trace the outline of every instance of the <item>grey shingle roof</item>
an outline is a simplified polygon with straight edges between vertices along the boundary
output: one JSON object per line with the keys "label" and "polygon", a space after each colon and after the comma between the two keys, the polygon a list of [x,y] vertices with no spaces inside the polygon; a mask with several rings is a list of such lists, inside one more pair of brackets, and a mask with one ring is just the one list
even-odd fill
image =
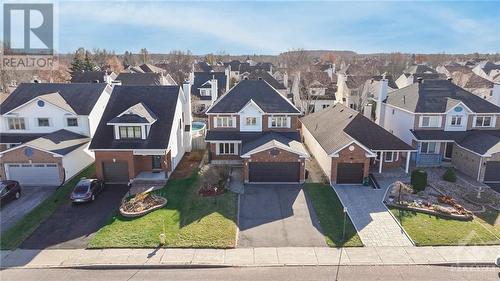
{"label": "grey shingle roof", "polygon": [[461,131],[457,131],[449,132],[451,131],[431,130],[416,130],[412,131],[413,135],[419,140],[441,140],[454,141],[459,145],[470,150],[482,155],[488,152],[488,150],[499,143],[500,143],[500,130],[479,130]]}
{"label": "grey shingle roof", "polygon": [[149,72],[145,73],[121,73],[117,76],[116,81],[121,81],[122,85],[161,85],[161,75],[157,73],[152,72]]}
{"label": "grey shingle roof", "polygon": [[388,94],[387,103],[406,110],[417,113],[442,113],[446,112],[450,105],[450,99],[460,101],[473,111],[477,113],[500,113],[500,108],[485,100],[471,93],[447,80],[423,80],[422,83],[416,83],[392,92]]}
{"label": "grey shingle roof", "polygon": [[[115,86],[112,94],[97,129],[90,146],[91,149],[166,149],[169,144],[170,133],[173,126],[177,126],[179,124],[173,124],[174,115],[180,89],[179,86]],[[113,126],[107,125],[108,122],[120,114],[138,103],[142,103],[157,116],[157,121],[152,124],[148,136],[146,140],[115,140]]]}
{"label": "grey shingle roof", "polygon": [[227,89],[226,90],[227,77],[224,72],[195,72],[194,75],[194,80],[193,84],[191,88],[191,94],[196,96],[201,97],[200,95],[199,88],[205,83],[213,78],[217,79],[218,96],[220,97]]}
{"label": "grey shingle roof", "polygon": [[0,113],[3,114],[39,96],[58,92],[69,106],[79,115],[89,115],[100,95],[106,90],[107,84],[103,83],[21,83],[7,98],[0,106]]}
{"label": "grey shingle roof", "polygon": [[415,74],[432,73],[437,73],[434,69],[426,65],[419,64],[417,65],[412,65],[407,68],[404,72],[405,73]]}
{"label": "grey shingle roof", "polygon": [[372,150],[413,150],[413,148],[381,127],[371,121],[360,113],[349,108],[341,104],[337,104],[326,109],[306,116],[300,119],[302,123],[328,154],[334,153],[341,148],[355,140]]}
{"label": "grey shingle roof", "polygon": [[267,83],[263,80],[242,80],[228,92],[217,100],[215,104],[206,113],[232,113],[239,112],[251,99],[263,110],[267,113],[299,113],[301,112],[284,97]]}
{"label": "grey shingle roof", "polygon": [[72,74],[71,83],[92,83],[96,82],[101,83],[105,82],[104,79],[105,74],[106,76],[106,71],[86,71],[84,72],[80,72],[74,73]]}
{"label": "grey shingle roof", "polygon": [[271,75],[266,71],[262,70],[254,70],[247,76],[245,77],[251,80],[256,80],[261,79],[265,81],[269,84],[274,88],[279,90],[283,90],[286,89],[286,88],[283,83],[282,83],[278,81]]}
{"label": "grey shingle roof", "polygon": [[33,147],[42,149],[61,155],[65,155],[86,144],[90,141],[89,137],[73,132],[66,130],[62,129],[57,131],[44,135],[36,139],[30,141],[26,144]]}
{"label": "grey shingle roof", "polygon": [[42,134],[22,133],[0,133],[0,143],[7,144],[18,144],[27,142],[33,140],[42,136],[46,134]]}
{"label": "grey shingle roof", "polygon": [[296,149],[297,145],[297,142],[300,142],[300,137],[298,133],[285,135],[280,133],[274,132],[268,132],[263,134],[257,138],[251,141],[242,142],[242,149],[241,153],[242,155],[269,142],[272,141],[276,141],[289,147],[292,149]]}

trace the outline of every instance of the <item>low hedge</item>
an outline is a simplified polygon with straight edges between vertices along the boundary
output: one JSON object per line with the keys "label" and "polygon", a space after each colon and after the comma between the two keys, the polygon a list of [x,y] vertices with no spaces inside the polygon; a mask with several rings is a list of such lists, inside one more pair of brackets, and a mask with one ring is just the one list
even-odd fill
{"label": "low hedge", "polygon": [[444,174],[443,177],[444,180],[450,182],[456,182],[457,178],[455,170],[452,168],[448,168]]}

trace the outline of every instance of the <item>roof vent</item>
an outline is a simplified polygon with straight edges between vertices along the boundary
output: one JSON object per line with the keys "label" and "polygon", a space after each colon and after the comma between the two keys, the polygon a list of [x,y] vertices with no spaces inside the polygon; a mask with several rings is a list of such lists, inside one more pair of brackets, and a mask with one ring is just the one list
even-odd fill
{"label": "roof vent", "polygon": [[248,80],[248,77],[246,76],[245,75],[244,80]]}
{"label": "roof vent", "polygon": [[447,81],[451,81],[450,82],[454,79],[452,77],[449,77],[448,76]]}
{"label": "roof vent", "polygon": [[352,113],[348,118],[349,119],[351,119],[353,117]]}
{"label": "roof vent", "polygon": [[99,80],[93,80],[93,83],[99,83]]}
{"label": "roof vent", "polygon": [[41,82],[37,79],[35,79],[34,78],[33,83],[39,83]]}
{"label": "roof vent", "polygon": [[258,77],[258,80],[262,80],[262,77]]}
{"label": "roof vent", "polygon": [[405,99],[406,101],[404,94],[403,96],[403,104],[405,104]]}

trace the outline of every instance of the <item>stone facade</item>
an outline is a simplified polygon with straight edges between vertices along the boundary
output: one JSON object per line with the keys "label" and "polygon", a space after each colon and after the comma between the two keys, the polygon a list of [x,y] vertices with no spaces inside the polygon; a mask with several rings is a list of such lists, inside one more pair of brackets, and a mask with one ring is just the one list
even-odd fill
{"label": "stone facade", "polygon": [[[133,155],[133,151],[95,151],[96,178],[103,180],[103,163],[118,162],[126,162],[128,166],[128,174],[130,180],[137,176],[140,172],[149,171],[153,171],[152,166],[152,155]],[[161,157],[161,169],[167,173],[171,171],[171,156],[169,152]]]}
{"label": "stone facade", "polygon": [[31,157],[26,156],[24,152],[25,147],[20,147],[2,155],[0,159],[0,177],[5,180],[5,164],[28,163],[57,164],[59,168],[59,175],[61,182],[64,180],[64,170],[62,164],[62,157],[55,157],[53,154],[36,149],[32,148],[33,153]]}
{"label": "stone facade", "polygon": [[452,158],[451,160],[454,167],[465,174],[473,178],[473,179],[477,179],[478,175],[479,164],[481,160],[481,156],[478,155],[462,148],[460,146],[454,145],[453,150]]}
{"label": "stone facade", "polygon": [[369,172],[370,162],[370,158],[366,156],[366,151],[362,148],[356,144],[352,144],[355,150],[351,151],[348,149],[351,145],[345,148],[339,152],[339,157],[332,157],[331,174],[331,179],[330,179],[332,183],[336,183],[337,177],[337,165],[340,163],[363,163],[363,177],[368,176]]}
{"label": "stone facade", "polygon": [[247,182],[249,181],[249,163],[252,162],[301,162],[300,177],[300,181],[301,183],[305,181],[305,158],[300,158],[297,154],[289,152],[284,150],[278,149],[279,153],[276,155],[271,155],[271,149],[266,150],[254,154],[249,158],[245,158],[243,161],[244,165],[243,174],[244,181]]}

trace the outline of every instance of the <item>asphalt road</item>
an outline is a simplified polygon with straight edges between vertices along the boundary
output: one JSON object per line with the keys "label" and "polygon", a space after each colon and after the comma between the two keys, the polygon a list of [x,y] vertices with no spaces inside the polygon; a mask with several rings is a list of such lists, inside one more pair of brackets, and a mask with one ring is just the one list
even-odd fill
{"label": "asphalt road", "polygon": [[[5,281],[15,281],[19,280],[28,281],[39,281],[48,280],[52,281],[63,280],[104,280],[108,281],[123,280],[233,280],[336,280],[337,267],[263,267],[261,268],[228,268],[196,269],[150,269],[146,270],[128,269],[93,270],[61,269],[8,269],[0,272],[0,280]],[[400,280],[410,281],[415,280],[437,280],[441,281],[450,280],[458,281],[465,280],[469,281],[498,280],[500,272],[499,268],[458,268],[439,266],[354,266],[350,267],[340,267],[339,275],[337,280],[368,280],[372,281],[377,280],[391,281]]]}
{"label": "asphalt road", "polygon": [[21,248],[28,249],[63,248],[70,249],[86,248],[93,235],[106,223],[111,216],[118,208],[121,200],[128,189],[126,185],[107,185],[101,193],[97,196],[95,201],[90,203],[72,204],[69,199],[63,204],[46,220],[21,244]]}

